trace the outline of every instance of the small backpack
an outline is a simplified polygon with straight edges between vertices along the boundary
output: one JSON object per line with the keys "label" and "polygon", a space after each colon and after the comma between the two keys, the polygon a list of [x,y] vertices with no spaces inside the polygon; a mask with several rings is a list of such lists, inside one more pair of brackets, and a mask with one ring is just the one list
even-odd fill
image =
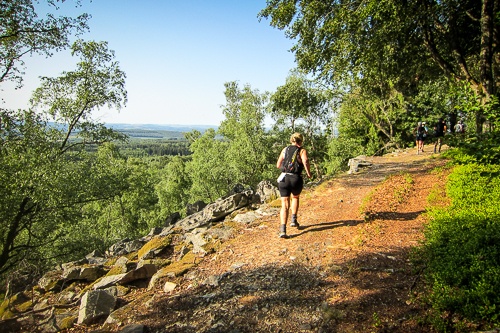
{"label": "small backpack", "polygon": [[423,136],[425,133],[425,128],[423,126],[419,126],[417,130],[417,132],[418,134]]}
{"label": "small backpack", "polygon": [[280,167],[281,172],[286,173],[298,173],[301,171],[297,156],[300,152],[301,148],[294,145],[291,145],[287,147],[286,146],[285,155],[281,164],[281,169]]}

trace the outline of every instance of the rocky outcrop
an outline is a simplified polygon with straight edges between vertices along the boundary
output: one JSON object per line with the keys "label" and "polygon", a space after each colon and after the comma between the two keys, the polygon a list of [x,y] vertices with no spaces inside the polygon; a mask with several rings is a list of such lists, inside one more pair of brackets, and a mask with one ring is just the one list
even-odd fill
{"label": "rocky outcrop", "polygon": [[186,231],[190,231],[196,228],[208,225],[211,222],[215,222],[220,221],[233,212],[250,204],[253,202],[253,197],[254,193],[252,189],[231,195],[225,198],[221,198],[213,203],[208,205],[201,211],[187,217],[176,224],[176,225],[181,227]]}
{"label": "rocky outcrop", "polygon": [[358,172],[360,168],[364,168],[372,166],[372,163],[366,160],[367,156],[361,155],[349,160],[348,165],[350,169],[348,170],[347,174],[352,174]]}
{"label": "rocky outcrop", "polygon": [[196,213],[200,211],[204,208],[205,208],[207,204],[203,201],[199,200],[201,201],[196,201],[195,203],[191,204],[188,203],[186,207],[186,215],[188,215],[188,216]]}
{"label": "rocky outcrop", "polygon": [[[124,239],[112,245],[104,254],[94,251],[81,260],[62,264],[55,270],[47,273],[38,281],[38,285],[28,294],[20,293],[6,299],[0,306],[0,318],[11,320],[17,318],[21,321],[38,320],[44,324],[37,327],[43,332],[56,332],[71,328],[74,324],[85,325],[104,322],[108,325],[126,325],[122,331],[139,332],[146,330],[145,326],[129,323],[129,313],[139,306],[146,306],[145,303],[151,300],[151,293],[127,303],[124,299],[132,288],[142,288],[162,293],[174,293],[178,285],[172,279],[177,279],[187,273],[200,262],[205,255],[214,251],[240,228],[265,215],[277,213],[278,209],[260,204],[277,196],[277,189],[269,182],[262,182],[256,192],[241,185],[235,186],[229,195],[207,205],[202,202],[197,202],[190,207],[196,212],[177,222],[169,222],[169,226],[153,228],[149,234],[139,239]],[[217,285],[220,277],[214,276],[202,283],[213,286]],[[22,317],[28,311],[36,311],[38,319],[32,316]]]}

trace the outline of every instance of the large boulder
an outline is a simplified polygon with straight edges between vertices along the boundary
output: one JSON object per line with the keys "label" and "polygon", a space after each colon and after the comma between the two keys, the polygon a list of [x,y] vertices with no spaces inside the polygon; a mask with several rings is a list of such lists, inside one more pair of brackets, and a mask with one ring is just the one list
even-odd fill
{"label": "large boulder", "polygon": [[112,313],[116,305],[117,299],[117,289],[114,287],[102,290],[92,290],[87,292],[82,298],[79,311],[77,323],[89,325],[104,319]]}
{"label": "large boulder", "polygon": [[272,184],[269,180],[267,180],[260,182],[257,186],[256,191],[256,195],[258,195],[260,200],[260,203],[263,203],[268,202],[280,197],[279,191],[277,187]]}
{"label": "large boulder", "polygon": [[200,211],[204,208],[205,208],[207,204],[203,201],[199,200],[192,204],[190,204],[188,203],[186,207],[186,215],[188,215],[188,216],[196,213]]}
{"label": "large boulder", "polygon": [[201,211],[195,214],[189,216],[177,223],[177,226],[181,226],[186,231],[190,231],[196,228],[207,225],[211,222],[217,222],[222,220],[234,211],[244,207],[252,203],[253,194],[253,190],[249,189],[240,193],[237,193],[224,198],[221,198],[214,202],[208,205]]}
{"label": "large boulder", "polygon": [[142,248],[143,246],[147,241],[138,239],[139,240],[131,240],[127,238],[124,239],[112,245],[106,252],[107,255],[112,256],[122,256],[130,253],[135,252]]}
{"label": "large boulder", "polygon": [[360,168],[368,167],[372,165],[372,163],[366,160],[366,156],[362,155],[359,156],[349,160],[348,165],[350,168],[347,173],[352,174],[358,172]]}
{"label": "large boulder", "polygon": [[94,281],[105,275],[106,271],[104,270],[103,266],[100,265],[96,266],[74,267],[70,267],[63,272],[62,277],[67,280],[79,280]]}

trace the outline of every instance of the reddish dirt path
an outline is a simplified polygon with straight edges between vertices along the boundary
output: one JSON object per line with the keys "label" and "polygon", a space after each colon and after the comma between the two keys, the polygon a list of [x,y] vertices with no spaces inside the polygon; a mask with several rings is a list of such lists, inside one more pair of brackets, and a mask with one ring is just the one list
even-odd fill
{"label": "reddish dirt path", "polygon": [[[374,166],[356,175],[344,175],[324,183],[315,189],[303,192],[298,217],[301,229],[287,228],[289,239],[278,239],[279,214],[265,217],[240,230],[238,235],[224,244],[216,253],[206,257],[189,276],[177,280],[182,291],[159,302],[157,306],[158,313],[143,317],[149,327],[162,327],[162,332],[293,332],[301,331],[324,332],[430,332],[430,327],[420,325],[417,319],[424,311],[411,299],[418,276],[413,275],[409,259],[411,249],[422,239],[426,199],[433,187],[443,183],[444,176],[432,171],[435,167],[445,165],[445,160],[431,159],[429,153],[417,155],[415,149],[392,156],[370,158]],[[217,276],[217,283],[213,286],[202,284],[208,276]],[[371,194],[371,200],[364,200]]]}

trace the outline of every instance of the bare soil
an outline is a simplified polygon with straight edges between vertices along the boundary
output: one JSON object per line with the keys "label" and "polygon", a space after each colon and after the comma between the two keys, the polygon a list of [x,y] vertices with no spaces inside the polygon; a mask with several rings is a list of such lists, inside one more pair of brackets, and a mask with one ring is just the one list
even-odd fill
{"label": "bare soil", "polygon": [[[232,239],[224,243],[217,251],[200,259],[200,263],[184,276],[170,279],[179,285],[171,292],[156,290],[145,294],[139,290],[127,296],[127,302],[141,296],[154,298],[149,307],[137,307],[130,315],[130,323],[145,324],[151,332],[432,332],[431,328],[422,321],[425,310],[413,300],[421,281],[410,261],[412,248],[417,247],[422,239],[428,195],[444,184],[444,177],[433,169],[446,164],[444,160],[431,158],[429,151],[417,156],[416,149],[391,156],[367,158],[375,164],[357,174],[340,176],[302,193],[298,218],[301,226],[299,230],[288,226],[288,239],[278,238],[279,214],[267,216],[241,228]],[[100,328],[94,327],[76,327],[67,331],[82,332]],[[213,285],[202,284],[211,276],[217,276]],[[119,331],[122,327],[109,327],[110,331]]]}

